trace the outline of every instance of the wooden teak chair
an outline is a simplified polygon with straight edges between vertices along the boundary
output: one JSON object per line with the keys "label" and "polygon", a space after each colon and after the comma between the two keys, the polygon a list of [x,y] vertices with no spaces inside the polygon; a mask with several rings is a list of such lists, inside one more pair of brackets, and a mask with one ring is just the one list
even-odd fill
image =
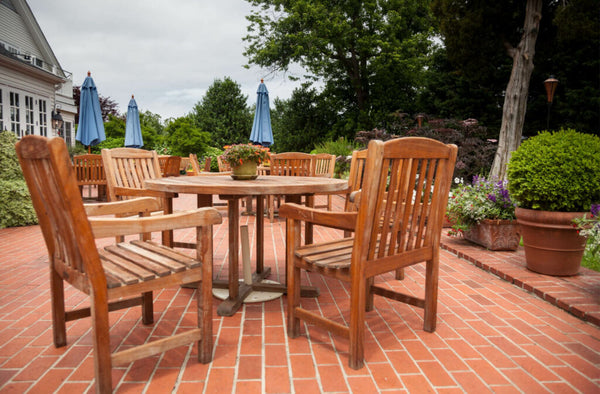
{"label": "wooden teak chair", "polygon": [[[270,155],[270,175],[281,176],[312,176],[313,155],[301,152],[283,152],[285,153],[273,154]],[[274,219],[275,204],[279,204],[282,196],[268,196],[267,204],[271,223]]]}
{"label": "wooden teak chair", "polygon": [[[358,212],[328,212],[307,208],[297,204],[283,204],[279,214],[287,219],[287,282],[288,290],[287,329],[289,337],[297,337],[300,332],[300,318],[349,339],[349,367],[359,370],[364,364],[365,311],[373,310],[373,295],[378,295],[419,307],[424,308],[424,331],[435,331],[439,261],[439,246],[443,220],[458,147],[425,138],[411,137],[386,141],[370,141],[362,185],[358,197]],[[301,269],[336,278],[350,283],[350,307],[349,326],[329,319],[319,314],[300,307],[300,277]],[[375,276],[423,262],[426,276],[423,297],[403,294],[382,283],[374,283]],[[355,232],[353,237],[311,245],[300,246],[300,228],[303,221]]]}
{"label": "wooden teak chair", "polygon": [[[312,172],[312,176],[319,177],[333,178],[334,174],[336,160],[336,156],[332,154],[322,153],[312,155],[313,164],[311,164]],[[326,205],[319,205],[319,206],[312,204],[316,208],[325,208],[331,211],[332,209],[332,197],[331,193],[326,195],[327,201]]]}
{"label": "wooden teak chair", "polygon": [[[194,342],[198,343],[198,360],[203,363],[211,362],[212,356],[212,226],[221,222],[221,216],[214,208],[206,208],[155,217],[111,218],[105,216],[125,212],[148,212],[157,208],[157,200],[150,198],[142,198],[133,200],[84,206],[64,140],[59,138],[50,139],[29,135],[16,144],[16,149],[49,254],[51,300],[54,346],[61,347],[66,345],[66,322],[91,316],[94,367],[97,392],[108,393],[112,391],[111,371],[113,365],[124,364]],[[142,305],[142,324],[153,324],[152,291],[192,282],[201,282],[196,290],[198,321],[197,328],[138,346],[121,349],[111,354],[109,311]],[[94,239],[151,232],[196,226],[198,240],[195,259],[150,241],[135,240],[98,249]],[[90,307],[65,311],[64,281],[89,296]],[[103,218],[88,218],[88,215],[103,215]]]}
{"label": "wooden teak chair", "polygon": [[[159,162],[159,158],[156,152],[133,148],[102,149],[102,155],[107,181],[107,193],[109,201],[117,201],[140,197],[153,197],[159,200],[159,211],[168,214],[173,213],[173,198],[177,197],[175,193],[152,191],[144,188],[144,180],[161,178],[162,174]],[[164,231],[163,236],[163,243],[168,246],[173,246],[191,248],[196,247],[192,244],[178,242],[174,244],[172,231]]]}

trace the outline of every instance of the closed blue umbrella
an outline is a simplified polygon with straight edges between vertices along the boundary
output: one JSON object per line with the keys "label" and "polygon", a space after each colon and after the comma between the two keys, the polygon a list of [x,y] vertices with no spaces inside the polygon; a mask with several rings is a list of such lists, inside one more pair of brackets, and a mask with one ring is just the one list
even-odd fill
{"label": "closed blue umbrella", "polygon": [[81,142],[83,145],[88,147],[97,145],[106,139],[103,122],[97,90],[94,82],[89,71],[81,87],[79,118],[79,123],[77,131],[76,140]]}
{"label": "closed blue umbrella", "polygon": [[267,147],[273,144],[273,138],[270,115],[268,91],[262,79],[257,91],[257,99],[256,110],[252,130],[250,137],[250,141]]}
{"label": "closed blue umbrella", "polygon": [[141,148],[143,146],[143,142],[140,123],[139,118],[139,113],[136,101],[134,99],[134,94],[129,102],[126,120],[125,141],[125,147],[137,148]]}

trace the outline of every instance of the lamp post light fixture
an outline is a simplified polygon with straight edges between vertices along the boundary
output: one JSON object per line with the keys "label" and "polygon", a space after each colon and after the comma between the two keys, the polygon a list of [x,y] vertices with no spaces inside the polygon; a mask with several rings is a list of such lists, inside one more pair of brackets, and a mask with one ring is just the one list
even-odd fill
{"label": "lamp post light fixture", "polygon": [[547,104],[548,108],[547,115],[547,129],[549,129],[550,117],[550,112],[553,100],[554,95],[559,81],[552,75],[550,75],[550,77],[544,81],[544,83],[547,95]]}
{"label": "lamp post light fixture", "polygon": [[63,123],[63,119],[61,115],[60,116],[60,112],[57,108],[56,112],[52,110],[51,120],[52,118],[52,126],[56,133],[56,134],[60,135],[60,131],[59,131],[62,127]]}
{"label": "lamp post light fixture", "polygon": [[425,118],[424,114],[420,113],[416,115],[416,117],[418,124],[418,128],[420,128],[422,127],[423,119]]}

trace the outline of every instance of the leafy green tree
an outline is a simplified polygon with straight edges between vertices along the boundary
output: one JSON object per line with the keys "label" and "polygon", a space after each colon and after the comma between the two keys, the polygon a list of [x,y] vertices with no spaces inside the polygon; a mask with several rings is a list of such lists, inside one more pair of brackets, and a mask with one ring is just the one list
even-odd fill
{"label": "leafy green tree", "polygon": [[286,152],[290,151],[305,152],[310,152],[316,144],[326,139],[331,131],[335,120],[335,114],[324,100],[322,95],[317,94],[316,89],[304,85],[294,90],[290,99],[286,100],[274,99],[275,108],[272,112],[272,125],[274,137],[274,145],[270,148],[276,152]]}
{"label": "leafy green tree", "polygon": [[167,134],[167,138],[166,140],[171,150],[171,154],[181,156],[188,156],[190,153],[194,153],[201,157],[204,154],[209,146],[210,138],[209,133],[202,131],[193,125],[193,121],[188,117],[181,117],[168,122],[165,129]]}
{"label": "leafy green tree", "polygon": [[226,145],[240,143],[245,143],[249,141],[253,119],[253,114],[247,105],[247,96],[242,95],[240,85],[228,77],[226,77],[222,80],[216,79],[208,89],[205,95],[201,101],[195,105],[193,110],[190,115],[193,125],[203,131],[209,133],[212,138],[212,145],[219,147]]}
{"label": "leafy green tree", "polygon": [[288,70],[291,64],[299,64],[306,69],[312,78],[324,81],[326,94],[336,101],[334,107],[348,123],[337,126],[350,138],[358,128],[371,126],[381,115],[411,104],[416,86],[420,79],[428,49],[431,44],[432,22],[428,1],[418,0],[367,0],[363,1],[343,0],[334,2],[323,0],[246,0],[256,8],[247,17],[250,23],[247,36],[243,39],[248,43],[245,53],[249,63],[265,67],[274,72]]}
{"label": "leafy green tree", "polygon": [[149,111],[139,112],[140,125],[142,133],[142,136],[144,143],[143,149],[154,149],[155,147],[163,142],[166,136],[164,127],[160,116]]}

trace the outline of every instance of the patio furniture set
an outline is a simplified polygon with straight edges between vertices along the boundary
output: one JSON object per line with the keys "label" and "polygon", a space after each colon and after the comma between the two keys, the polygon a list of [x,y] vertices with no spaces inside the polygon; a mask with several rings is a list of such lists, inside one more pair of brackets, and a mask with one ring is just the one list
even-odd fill
{"label": "patio furniture set", "polygon": [[[285,155],[273,155],[269,175],[248,181],[236,181],[227,175],[211,176],[163,177],[169,172],[167,163],[162,171],[157,153],[127,147],[102,151],[109,203],[83,204],[78,180],[63,140],[28,135],[17,144],[17,151],[39,220],[49,254],[54,342],[55,347],[66,346],[65,322],[91,316],[93,329],[94,363],[97,392],[112,391],[111,366],[127,363],[190,343],[198,343],[198,362],[207,363],[213,359],[212,310],[213,271],[212,225],[221,223],[221,215],[212,205],[214,194],[228,201],[229,239],[229,296],[216,310],[225,317],[235,314],[246,294],[254,288],[269,288],[288,293],[287,332],[292,339],[300,334],[300,319],[350,340],[349,367],[360,369],[364,362],[365,312],[373,309],[374,294],[424,309],[424,331],[435,331],[441,229],[457,151],[456,147],[425,138],[405,138],[385,142],[371,141],[367,153],[355,154],[348,182],[327,176],[315,176],[316,166]],[[108,312],[141,304],[143,324],[152,324],[152,292],[164,288],[191,284],[196,286],[198,324],[190,330],[111,354]],[[263,198],[274,195],[286,196],[278,214],[286,219],[286,284],[272,286],[259,284],[270,272],[263,265]],[[301,269],[350,282],[350,325],[301,307],[300,296],[318,296],[318,290],[301,288]],[[257,259],[252,284],[239,284],[239,200],[253,196],[257,199]],[[402,268],[424,263],[426,278],[423,298],[396,292],[392,286],[374,285],[374,276],[395,271],[401,279]],[[344,212],[315,209],[314,194],[346,193],[348,204]],[[90,307],[66,312],[63,291],[63,280],[90,297]],[[314,224],[344,230],[346,238],[313,244],[312,229]],[[197,194],[198,209],[173,212],[173,200],[179,193]],[[173,239],[173,229],[192,227],[196,232],[196,243],[179,243]],[[94,239],[116,237],[116,243],[98,249]],[[162,232],[162,243],[152,241],[151,232]],[[174,248],[193,248],[195,257]],[[303,225],[305,229],[304,243],[300,235]],[[332,171],[334,162],[330,161],[327,171]],[[301,206],[301,196],[305,196],[305,204]]]}

